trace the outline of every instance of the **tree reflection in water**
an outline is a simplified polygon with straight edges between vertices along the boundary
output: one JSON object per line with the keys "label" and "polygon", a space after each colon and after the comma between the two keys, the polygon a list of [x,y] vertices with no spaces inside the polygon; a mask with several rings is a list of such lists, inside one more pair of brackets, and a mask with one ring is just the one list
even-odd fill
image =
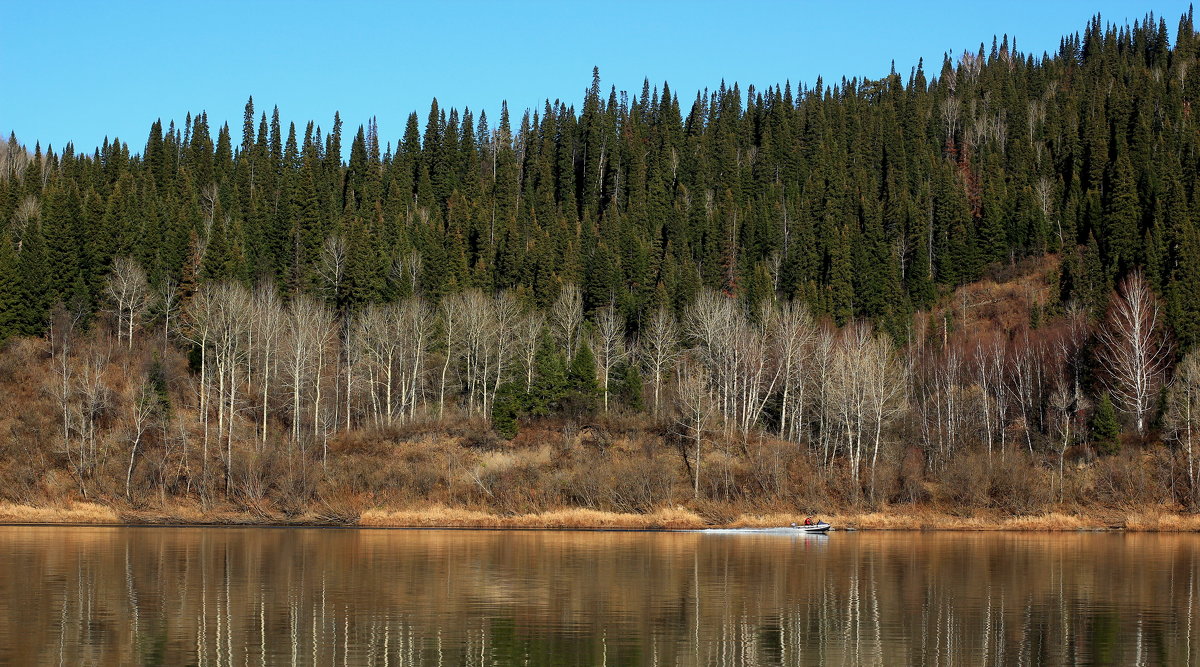
{"label": "tree reflection in water", "polygon": [[1193,656],[1198,535],[857,533],[815,537],[720,534],[280,529],[0,527],[0,664],[123,664],[584,665],[1009,664],[1124,663],[1189,664]]}

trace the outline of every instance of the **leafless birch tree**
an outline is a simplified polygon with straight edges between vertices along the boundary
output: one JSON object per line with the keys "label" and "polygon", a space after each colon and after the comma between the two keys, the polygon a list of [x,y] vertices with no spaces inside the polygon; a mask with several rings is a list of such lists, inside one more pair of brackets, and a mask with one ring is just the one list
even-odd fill
{"label": "leafless birch tree", "polygon": [[550,322],[553,334],[556,340],[566,352],[568,361],[573,358],[579,345],[580,331],[583,320],[582,301],[579,287],[571,283],[563,284],[558,298],[552,307],[550,315]]}
{"label": "leafless birch tree", "polygon": [[118,321],[117,329],[119,342],[123,336],[127,344],[127,349],[131,349],[134,328],[152,304],[152,294],[144,272],[135,261],[127,257],[123,257],[116,260],[105,282],[105,294],[112,304]]}
{"label": "leafless birch tree", "polygon": [[609,408],[609,383],[613,367],[626,357],[624,324],[611,303],[600,310],[596,315],[595,335],[593,345],[596,355],[601,382],[604,411],[607,412]]}
{"label": "leafless birch tree", "polygon": [[651,317],[642,335],[640,348],[642,361],[653,383],[653,416],[658,417],[661,412],[661,395],[664,383],[675,361],[679,355],[679,328],[672,314],[665,307],[660,307]]}
{"label": "leafless birch tree", "polygon": [[1133,416],[1137,433],[1143,436],[1158,391],[1162,384],[1172,348],[1162,329],[1162,310],[1159,300],[1140,272],[1134,272],[1122,281],[1113,299],[1104,324],[1099,328],[1100,359],[1106,373],[1108,386],[1113,396],[1123,409]]}
{"label": "leafless birch tree", "polygon": [[676,400],[677,421],[689,439],[692,451],[691,467],[694,497],[699,497],[703,441],[716,412],[709,374],[703,364],[688,359],[677,367]]}
{"label": "leafless birch tree", "polygon": [[1200,507],[1200,462],[1195,451],[1200,444],[1200,381],[1200,350],[1192,350],[1184,358],[1176,369],[1174,379],[1167,396],[1166,427],[1172,439],[1180,445],[1185,453],[1189,488],[1189,503],[1192,508]]}

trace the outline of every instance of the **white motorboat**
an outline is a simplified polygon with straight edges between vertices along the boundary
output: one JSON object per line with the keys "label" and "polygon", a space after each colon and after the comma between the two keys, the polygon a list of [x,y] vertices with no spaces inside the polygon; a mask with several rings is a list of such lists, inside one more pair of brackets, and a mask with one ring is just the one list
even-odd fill
{"label": "white motorboat", "polygon": [[823,521],[817,521],[816,523],[808,524],[792,524],[788,529],[806,533],[826,533],[830,528],[830,524]]}

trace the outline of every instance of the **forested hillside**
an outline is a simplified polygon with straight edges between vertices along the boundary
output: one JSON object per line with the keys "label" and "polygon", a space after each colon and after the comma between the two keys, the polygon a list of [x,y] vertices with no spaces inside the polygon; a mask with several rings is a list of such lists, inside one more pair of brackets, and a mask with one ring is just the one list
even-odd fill
{"label": "forested hillside", "polygon": [[400,138],[381,137],[373,118],[349,136],[337,115],[329,126],[290,123],[247,102],[241,132],[195,112],[180,123],[155,121],[143,146],[113,138],[95,151],[0,145],[0,382],[10,398],[0,411],[0,496],[32,503],[75,495],[139,502],[198,499],[291,511],[330,496],[481,505],[503,510],[573,506],[640,511],[685,501],[769,505],[928,502],[1034,511],[1065,504],[1156,502],[1192,506],[1200,495],[1191,439],[1200,425],[1200,198],[1200,126],[1191,107],[1200,87],[1199,42],[1190,11],[1172,33],[1161,18],[1115,27],[1096,17],[1052,54],[1023,54],[1009,37],[883,78],[757,88],[725,83],[692,96],[646,82],[640,91],[605,90],[597,71],[577,108],[564,100],[497,118],[433,104],[423,119],[413,112]]}

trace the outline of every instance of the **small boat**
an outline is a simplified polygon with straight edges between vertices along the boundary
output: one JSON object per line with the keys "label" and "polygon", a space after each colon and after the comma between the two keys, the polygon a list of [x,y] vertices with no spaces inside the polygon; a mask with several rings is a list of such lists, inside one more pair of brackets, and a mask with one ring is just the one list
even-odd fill
{"label": "small boat", "polygon": [[808,524],[800,524],[792,523],[789,529],[804,533],[826,533],[830,528],[830,524],[823,521],[817,521],[816,523]]}

